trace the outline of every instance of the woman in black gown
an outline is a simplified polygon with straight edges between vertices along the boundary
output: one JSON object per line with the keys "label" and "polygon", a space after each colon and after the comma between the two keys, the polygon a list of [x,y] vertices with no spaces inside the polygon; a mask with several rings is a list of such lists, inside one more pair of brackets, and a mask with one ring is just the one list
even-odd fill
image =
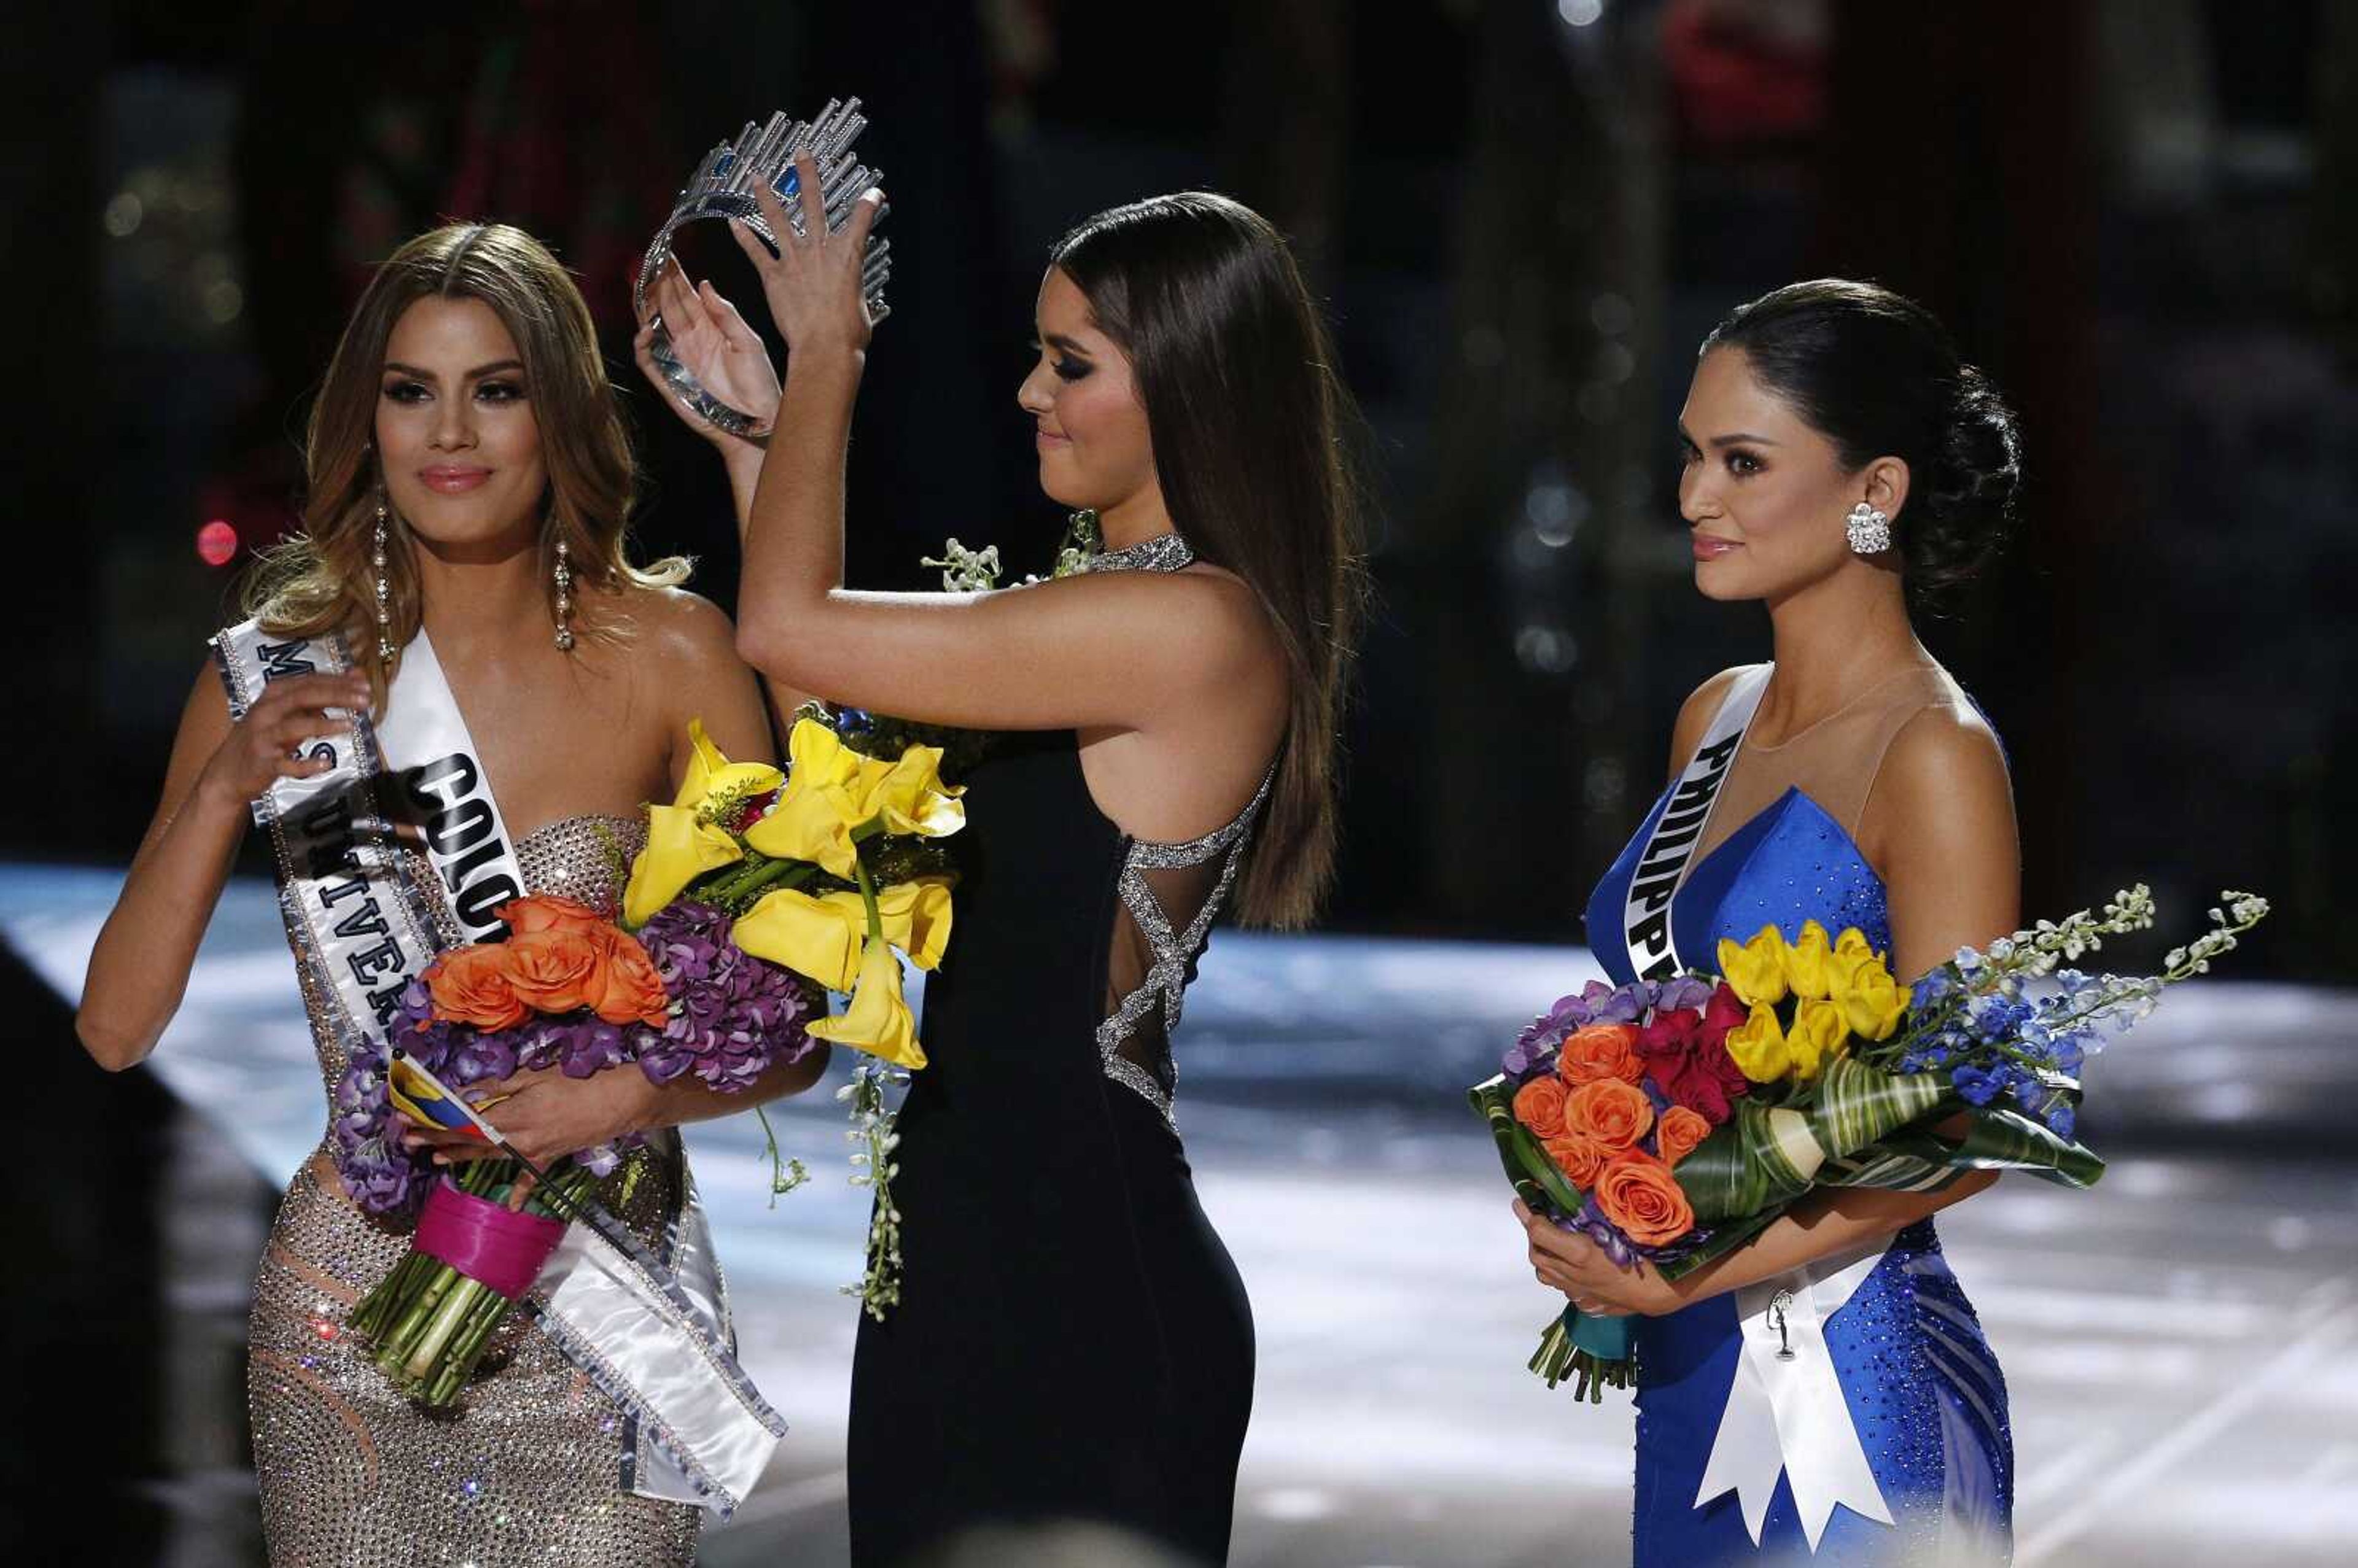
{"label": "woman in black gown", "polygon": [[[1213,917],[1232,893],[1245,920],[1293,926],[1313,914],[1332,866],[1336,729],[1355,629],[1358,569],[1355,514],[1337,434],[1344,406],[1318,318],[1282,239],[1249,210],[1215,195],[1170,195],[1099,215],[1059,243],[1038,297],[1039,361],[1018,394],[1035,424],[1043,487],[1060,503],[1098,512],[1106,548],[1083,574],[986,595],[849,593],[842,585],[842,480],[848,427],[870,333],[859,271],[874,192],[842,235],[816,221],[775,259],[741,231],[789,351],[783,396],[746,531],[739,647],[750,663],[788,686],[921,721],[1003,732],[968,777],[956,936],[926,994],[924,1068],[905,1100],[894,1189],[906,1264],[901,1304],[860,1328],[849,1442],[853,1554],[862,1565],[922,1561],[979,1523],[1108,1522],[1206,1561],[1224,1561],[1253,1379],[1252,1320],[1240,1280],[1198,1204],[1171,1114],[1170,1033]],[[717,296],[664,297],[743,331]]]}

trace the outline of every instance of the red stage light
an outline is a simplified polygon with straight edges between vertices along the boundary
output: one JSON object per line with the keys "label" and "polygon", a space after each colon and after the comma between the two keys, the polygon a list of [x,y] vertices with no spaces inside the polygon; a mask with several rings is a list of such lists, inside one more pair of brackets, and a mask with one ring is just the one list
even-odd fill
{"label": "red stage light", "polygon": [[206,523],[198,532],[196,538],[197,554],[209,566],[219,567],[228,564],[236,555],[239,543],[237,531],[227,522],[218,518]]}

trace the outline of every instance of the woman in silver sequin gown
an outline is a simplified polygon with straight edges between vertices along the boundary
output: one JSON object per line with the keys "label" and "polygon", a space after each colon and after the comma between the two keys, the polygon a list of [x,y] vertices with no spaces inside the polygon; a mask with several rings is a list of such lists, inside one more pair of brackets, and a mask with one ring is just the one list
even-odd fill
{"label": "woman in silver sequin gown", "polygon": [[[382,654],[427,628],[511,830],[528,887],[611,910],[617,893],[614,851],[638,848],[638,802],[670,795],[687,762],[686,725],[698,717],[733,757],[774,756],[761,694],[718,610],[678,589],[685,564],[632,567],[620,537],[631,498],[630,456],[586,307],[559,264],[527,235],[504,226],[454,225],[412,241],[379,270],[348,327],[312,416],[306,532],[257,586],[254,607],[267,627],[298,635],[343,634],[356,673],[280,679],[234,724],[216,676],[200,675],[184,714],[159,807],[94,953],[78,1027],[93,1057],[117,1070],[143,1059],[169,1020],[255,797],[276,777],[307,773],[293,747],[327,728],[328,708],[382,702],[395,669]],[[269,1557],[282,1564],[541,1563],[638,1568],[692,1561],[700,1514],[622,1489],[626,1424],[617,1408],[518,1314],[457,1411],[431,1416],[397,1396],[343,1328],[349,1311],[407,1249],[408,1223],[366,1216],[346,1197],[325,1145],[292,1179],[262,1260],[251,1324],[249,1394]],[[499,1119],[526,1155],[546,1159],[636,1130],[651,1136],[608,1181],[600,1198],[644,1240],[654,1243],[692,1189],[675,1125],[806,1086],[825,1065],[822,1053],[733,1098],[618,1071],[579,1081],[528,1075]],[[313,975],[300,973],[329,1088],[344,1071]],[[458,935],[437,893],[437,922],[447,943]]]}
{"label": "woman in silver sequin gown", "polygon": [[[1173,1113],[1172,1032],[1212,924],[1232,894],[1245,920],[1289,925],[1310,916],[1332,865],[1336,719],[1350,656],[1357,557],[1352,494],[1338,466],[1340,392],[1314,309],[1282,242],[1260,217],[1225,199],[1190,192],[1104,213],[1058,245],[1037,301],[1041,358],[1018,392],[1036,427],[1042,486],[1056,502],[1098,513],[1106,550],[1074,576],[993,594],[898,595],[841,592],[845,438],[871,329],[859,287],[866,217],[829,239],[822,219],[779,260],[755,258],[789,351],[782,403],[747,535],[741,644],[765,672],[858,708],[998,733],[968,779],[956,938],[926,992],[926,1065],[906,1097],[893,1195],[906,1267],[901,1303],[860,1327],[848,1459],[853,1560],[865,1565],[931,1561],[976,1527],[1106,1523],[1206,1562],[1224,1559],[1254,1376],[1253,1323],[1240,1279],[1198,1201]],[[700,313],[676,279],[660,308],[675,328]],[[709,295],[701,314],[738,325]]]}

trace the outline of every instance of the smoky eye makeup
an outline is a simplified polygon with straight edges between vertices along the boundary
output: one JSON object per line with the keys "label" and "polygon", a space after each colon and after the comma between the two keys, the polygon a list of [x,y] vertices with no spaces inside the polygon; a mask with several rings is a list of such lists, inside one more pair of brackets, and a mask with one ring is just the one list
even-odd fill
{"label": "smoky eye makeup", "polygon": [[1033,339],[1029,345],[1034,355],[1050,358],[1050,368],[1058,378],[1068,383],[1078,381],[1092,373],[1094,367],[1091,362],[1059,345]]}

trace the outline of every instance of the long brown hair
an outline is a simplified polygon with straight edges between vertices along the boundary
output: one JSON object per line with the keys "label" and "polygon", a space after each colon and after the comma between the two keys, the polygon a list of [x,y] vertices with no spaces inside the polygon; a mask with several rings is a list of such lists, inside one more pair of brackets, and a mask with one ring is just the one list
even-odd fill
{"label": "long brown hair", "polygon": [[1357,415],[1336,373],[1327,333],[1287,245],[1273,227],[1249,208],[1216,193],[1181,192],[1120,207],[1089,219],[1055,244],[1050,258],[1087,297],[1098,324],[1130,358],[1165,502],[1174,524],[1200,558],[1235,573],[1255,591],[1277,631],[1290,671],[1290,715],[1274,784],[1239,886],[1238,913],[1249,924],[1291,928],[1314,919],[1334,874],[1340,735],[1365,595],[1358,482],[1346,431],[1356,433]]}
{"label": "long brown hair", "polygon": [[[353,310],[311,409],[306,445],[307,492],[301,532],[265,555],[246,589],[246,608],[274,632],[290,635],[351,634],[352,653],[383,685],[393,668],[377,668],[373,536],[382,486],[372,445],[386,346],[396,321],[418,299],[480,299],[496,313],[518,346],[549,480],[540,548],[552,561],[557,542],[565,541],[577,585],[610,589],[677,584],[688,576],[687,562],[672,557],[644,569],[630,563],[623,538],[636,478],[624,423],[605,368],[589,308],[570,276],[546,247],[525,232],[505,224],[460,223],[439,228],[407,242],[380,266]],[[389,585],[390,642],[397,651],[414,638],[423,618],[416,564],[397,528],[384,569]],[[592,634],[602,630],[591,595],[576,592],[579,627]],[[550,614],[556,614],[553,570],[547,574]]]}

